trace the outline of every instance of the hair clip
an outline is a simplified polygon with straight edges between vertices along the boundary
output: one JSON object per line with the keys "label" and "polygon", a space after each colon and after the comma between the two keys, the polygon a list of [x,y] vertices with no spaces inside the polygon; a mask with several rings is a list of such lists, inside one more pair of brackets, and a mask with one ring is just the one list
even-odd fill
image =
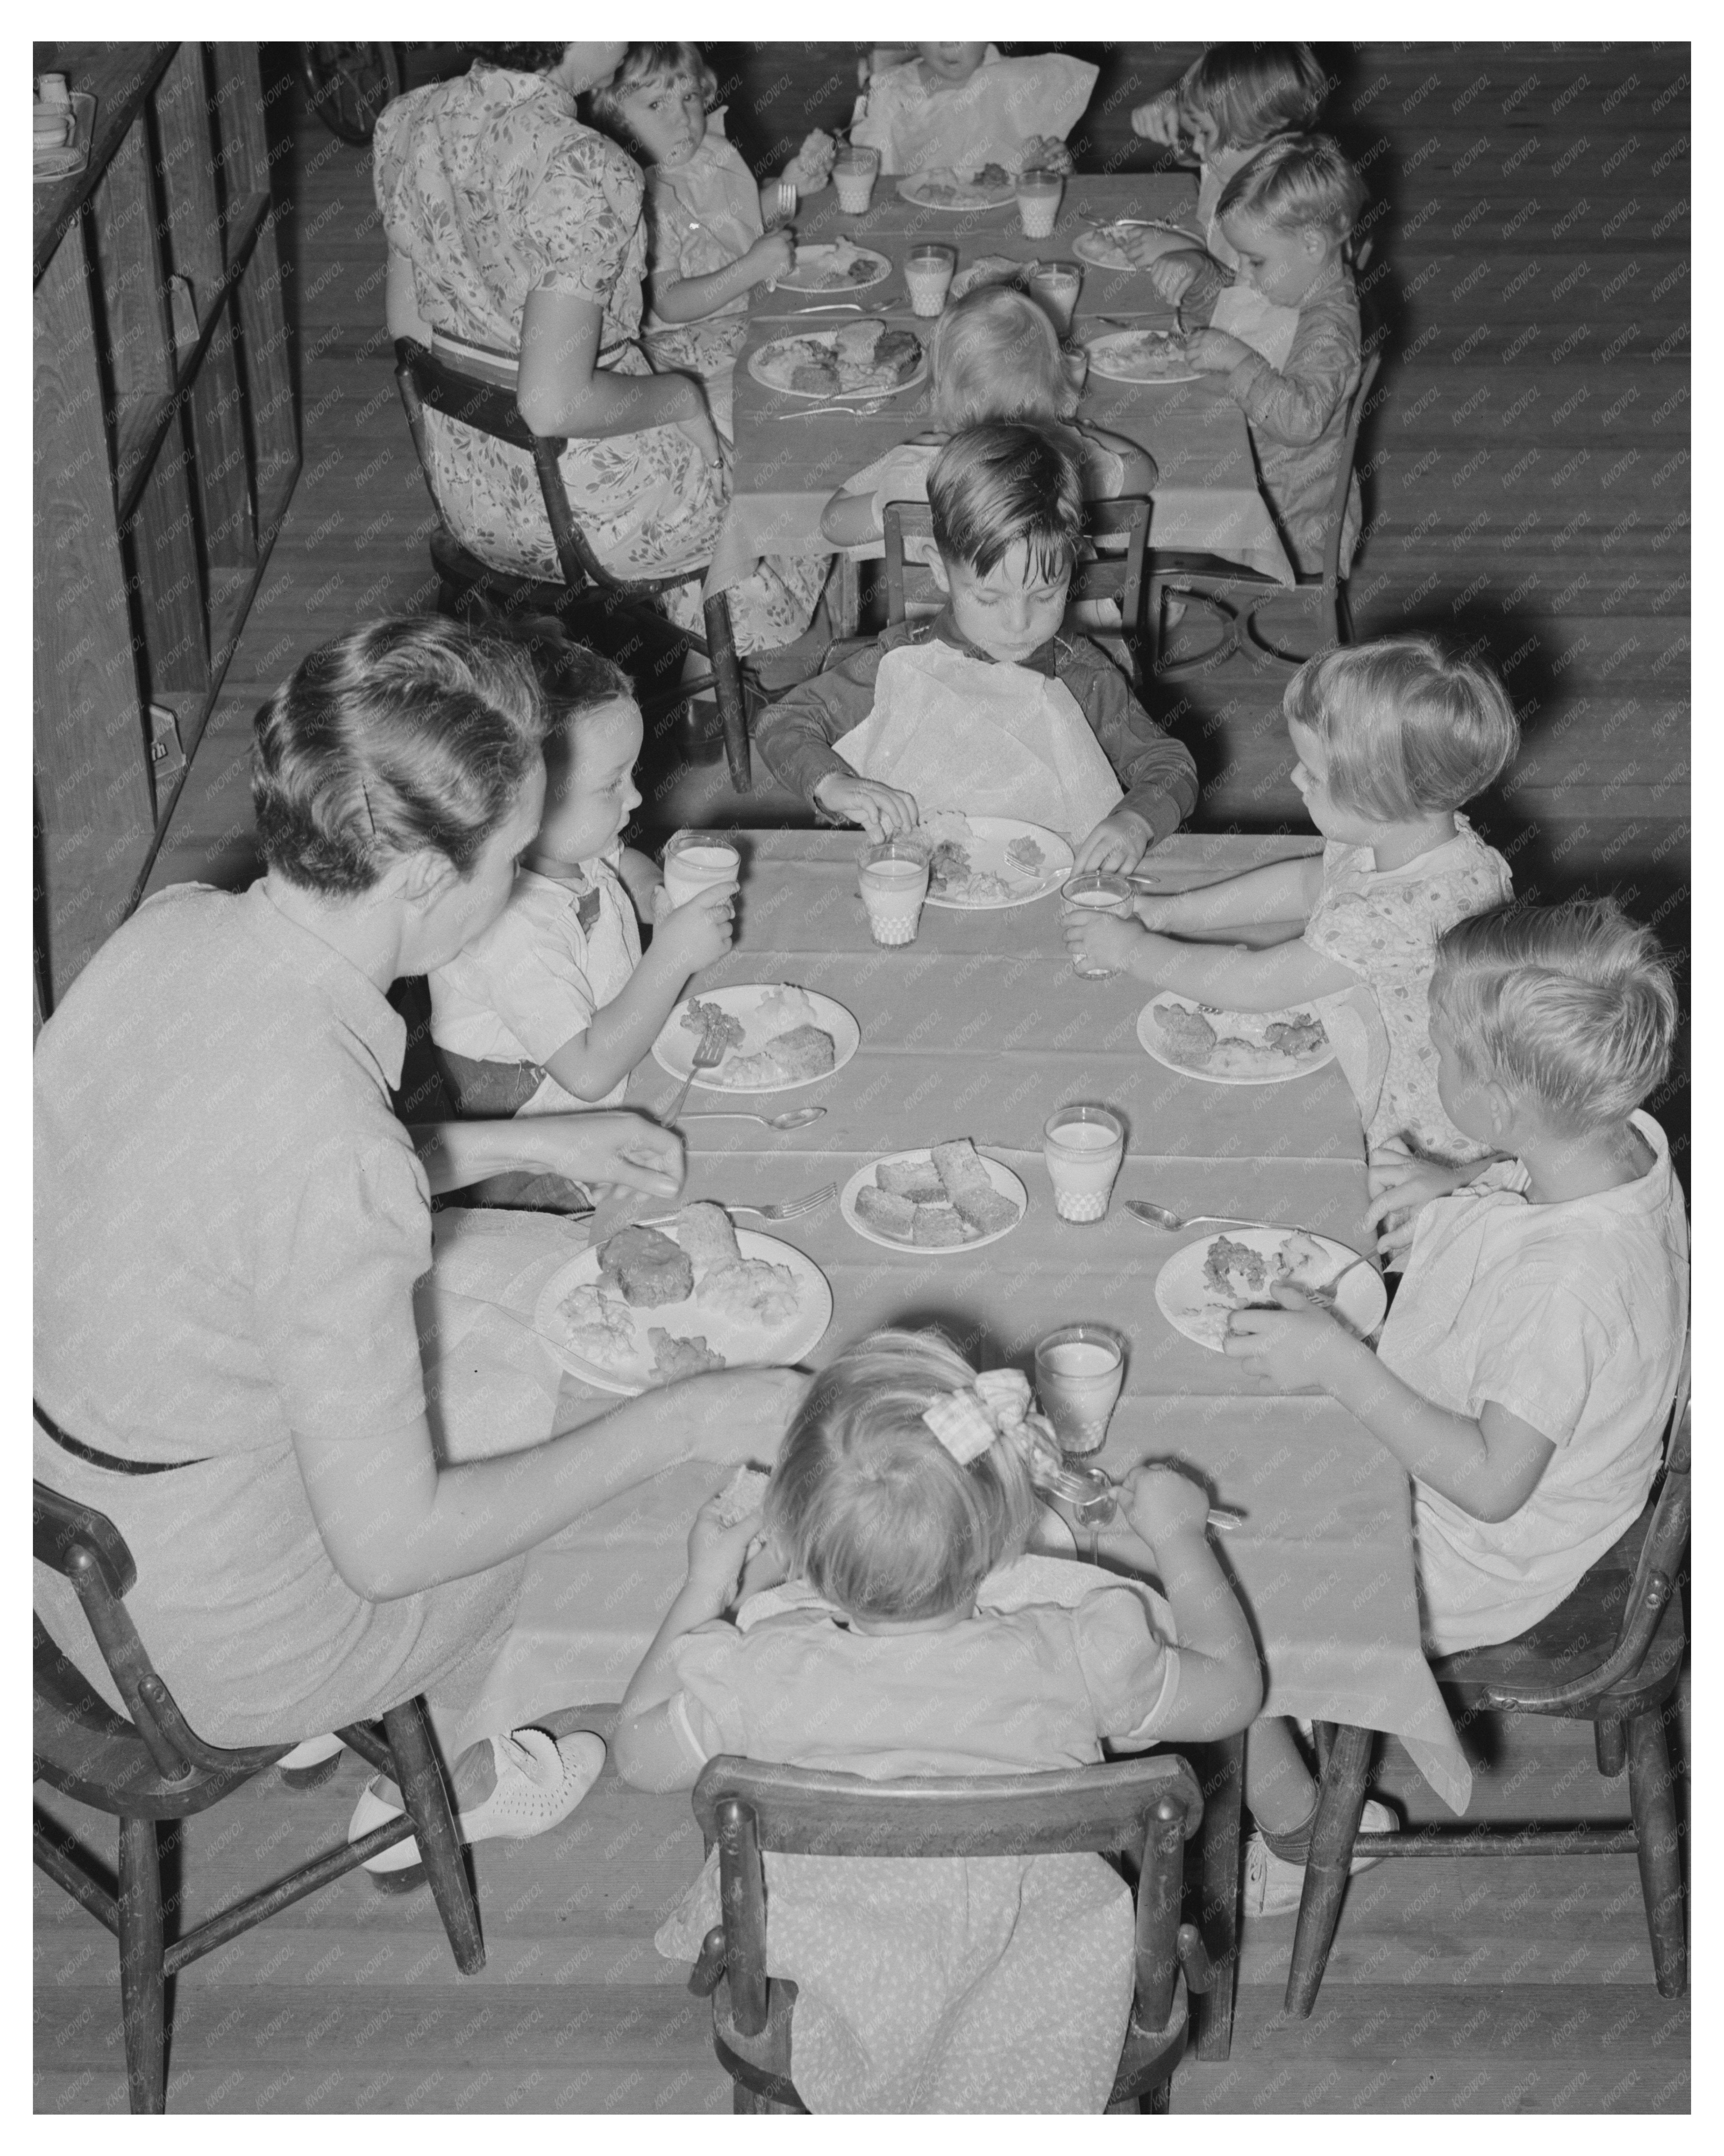
{"label": "hair clip", "polygon": [[1024,1424],[1032,1394],[1028,1380],[1016,1370],[1003,1369],[979,1373],[972,1385],[954,1389],[933,1401],[922,1414],[923,1421],[957,1464],[965,1466],[987,1451],[998,1437]]}

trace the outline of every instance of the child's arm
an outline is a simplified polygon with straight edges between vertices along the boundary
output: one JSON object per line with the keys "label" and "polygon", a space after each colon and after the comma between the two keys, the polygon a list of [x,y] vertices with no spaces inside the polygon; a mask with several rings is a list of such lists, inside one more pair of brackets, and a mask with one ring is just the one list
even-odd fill
{"label": "child's arm", "polygon": [[1075,909],[1061,922],[1068,947],[1080,962],[1130,975],[1145,984],[1228,1009],[1244,1011],[1275,1010],[1357,986],[1360,976],[1319,952],[1301,937],[1265,949],[1183,943],[1114,916]]}
{"label": "child's arm", "polygon": [[617,864],[618,875],[629,894],[639,919],[649,923],[654,920],[655,892],[663,888],[662,871],[650,857],[634,848],[623,848]]}
{"label": "child's arm", "polygon": [[1492,1165],[1510,1157],[1496,1152],[1456,1167],[1422,1160],[1406,1152],[1387,1147],[1373,1151],[1367,1164],[1367,1189],[1371,1197],[1366,1215],[1366,1226],[1380,1229],[1377,1248],[1386,1257],[1409,1250],[1420,1212],[1429,1204],[1467,1185]]}
{"label": "child's arm", "polygon": [[659,319],[668,323],[684,324],[704,319],[755,286],[788,274],[794,263],[794,239],[787,228],[766,234],[737,259],[708,275],[682,279],[669,270],[653,274],[649,280],[652,310]]}
{"label": "child's arm", "polygon": [[1185,893],[1140,898],[1136,911],[1144,926],[1156,932],[1179,936],[1193,936],[1270,921],[1308,920],[1321,896],[1324,870],[1321,854],[1272,862]]}
{"label": "child's arm", "polygon": [[[1152,491],[1158,477],[1158,468],[1153,458],[1128,438],[1080,421],[1063,430],[1073,435],[1088,500],[1143,495]],[[1118,464],[1121,470],[1116,482],[1112,473],[1101,471],[1098,450]],[[1106,485],[1098,483],[1106,476]]]}
{"label": "child's arm", "polygon": [[1349,1410],[1419,1481],[1482,1522],[1506,1520],[1530,1498],[1553,1454],[1555,1447],[1541,1432],[1494,1401],[1487,1401],[1476,1420],[1440,1407],[1422,1397],[1380,1362],[1375,1353],[1326,1312],[1308,1307],[1294,1291],[1283,1289],[1284,1313],[1236,1310],[1230,1317],[1225,1353],[1244,1361],[1247,1371],[1286,1391],[1321,1389]]}
{"label": "child's arm", "polygon": [[1251,424],[1274,441],[1288,445],[1308,445],[1322,438],[1359,378],[1360,343],[1357,306],[1350,297],[1338,294],[1301,310],[1299,326],[1284,368],[1277,372],[1260,354],[1227,333],[1206,328],[1188,339],[1187,352],[1195,369],[1224,373],[1226,392],[1241,406]]}
{"label": "child's arm", "polygon": [[882,539],[882,529],[875,512],[875,490],[871,487],[865,491],[853,492],[843,488],[834,493],[821,512],[820,526],[822,536],[832,546],[847,547],[867,544]]}
{"label": "child's arm", "polygon": [[1198,1739],[1229,1734],[1246,1727],[1262,1706],[1263,1687],[1255,1646],[1240,1606],[1208,1543],[1206,1530],[1208,1500],[1203,1490],[1183,1476],[1165,1468],[1142,1466],[1125,1478],[1122,1507],[1136,1537],[1150,1548],[1178,1628],[1178,1682],[1167,1722],[1157,1728],[1157,1737]]}
{"label": "child's arm", "polygon": [[873,707],[875,680],[883,652],[876,642],[854,654],[839,665],[796,685],[759,716],[755,740],[762,758],[777,778],[797,791],[829,822],[849,820],[860,824],[876,841],[911,829],[920,819],[914,796],[858,775],[830,744],[861,724]]}
{"label": "child's arm", "polygon": [[715,1496],[701,1507],[690,1534],[688,1574],[625,1692],[612,1743],[618,1773],[636,1789],[660,1793],[692,1788],[700,1769],[670,1719],[670,1703],[680,1688],[670,1650],[685,1635],[721,1615],[731,1604],[750,1543],[762,1531],[758,1509],[729,1527],[719,1523],[721,1497]]}
{"label": "child's arm", "polygon": [[1072,639],[1059,662],[1059,678],[1077,702],[1125,793],[1116,809],[1087,834],[1075,851],[1077,868],[1130,871],[1149,846],[1171,835],[1197,804],[1198,786],[1195,764],[1187,747],[1160,728],[1132,695],[1122,675],[1086,639]]}

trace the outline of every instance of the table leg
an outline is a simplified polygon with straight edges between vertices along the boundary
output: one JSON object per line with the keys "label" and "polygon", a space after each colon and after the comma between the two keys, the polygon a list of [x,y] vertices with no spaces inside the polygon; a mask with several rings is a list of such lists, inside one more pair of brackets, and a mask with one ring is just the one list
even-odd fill
{"label": "table leg", "polygon": [[1285,2007],[1288,2014],[1302,2019],[1311,2015],[1331,1947],[1347,1881],[1350,1861],[1363,1804],[1374,1732],[1352,1725],[1337,1724],[1322,1780],[1286,1985]]}
{"label": "table leg", "polygon": [[840,552],[831,579],[829,604],[835,638],[843,639],[852,637],[859,634],[860,601],[860,560]]}
{"label": "table leg", "polygon": [[1242,1823],[1244,1738],[1242,1732],[1203,1748],[1200,1757],[1204,1811],[1198,1841],[1201,1903],[1197,1919],[1215,1974],[1212,1989],[1191,1999],[1198,2058],[1207,2062],[1224,2061],[1229,2056],[1237,1978],[1239,1887],[1239,1846]]}

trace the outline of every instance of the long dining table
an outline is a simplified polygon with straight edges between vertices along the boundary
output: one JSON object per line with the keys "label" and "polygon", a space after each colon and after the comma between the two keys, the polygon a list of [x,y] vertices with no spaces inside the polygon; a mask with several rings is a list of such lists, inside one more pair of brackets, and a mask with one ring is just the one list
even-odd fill
{"label": "long dining table", "polygon": [[[834,326],[881,309],[891,326],[916,328],[926,341],[935,325],[912,315],[902,273],[911,245],[936,240],[956,248],[958,275],[985,256],[1075,262],[1083,276],[1070,341],[1078,343],[1111,327],[1172,327],[1175,318],[1144,272],[1085,266],[1072,253],[1079,234],[1095,223],[1131,216],[1195,226],[1196,183],[1186,175],[1076,176],[1068,182],[1053,236],[1033,241],[1024,235],[1015,206],[960,213],[916,207],[899,195],[895,180],[880,179],[867,213],[845,216],[830,187],[803,202],[795,222],[799,241],[824,244],[843,235],[888,259],[891,276],[849,300],[844,293],[758,289],[752,295],[747,340],[736,365],[734,490],[707,582],[708,595],[737,580],[760,555],[828,552],[818,524],[824,502],[848,476],[930,424],[930,387],[926,377],[885,398],[856,400],[839,412],[762,383],[750,371],[750,360],[769,341]],[[1161,385],[1106,380],[1091,367],[1078,416],[1137,442],[1158,464],[1150,540],[1154,549],[1209,552],[1290,585],[1294,573],[1260,490],[1244,415],[1213,377]]]}
{"label": "long dining table", "polygon": [[[1419,1645],[1408,1477],[1388,1452],[1326,1395],[1269,1394],[1234,1360],[1183,1337],[1160,1312],[1154,1283],[1173,1252],[1202,1235],[1153,1229],[1123,1209],[1126,1197],[1151,1198],[1186,1216],[1206,1212],[1310,1227],[1365,1250],[1366,1180],[1357,1109],[1336,1064],[1280,1084],[1222,1086],[1180,1074],[1150,1059],[1136,1033],[1147,992],[1127,980],[1076,976],[1061,939],[1058,898],[1000,911],[924,910],[916,940],[899,948],[874,945],[857,890],[855,831],[736,832],[745,860],[736,947],[698,985],[787,981],[834,998],[857,1019],[861,1043],[853,1060],[815,1085],[733,1104],[701,1088],[688,1108],[823,1106],[821,1119],[789,1132],[747,1122],[685,1120],[690,1163],[685,1197],[760,1204],[834,1188],[879,1155],[965,1135],[1016,1171],[1029,1194],[1026,1215],[1004,1240],[971,1252],[886,1249],[857,1235],[834,1199],[774,1232],[813,1259],[831,1284],[834,1318],[805,1362],[816,1368],[878,1325],[941,1325],[980,1367],[1031,1367],[1034,1342],[1054,1327],[1090,1320],[1114,1327],[1128,1344],[1126,1377],[1101,1460],[1116,1475],[1147,1458],[1180,1463],[1244,1519],[1217,1543],[1253,1622],[1267,1676],[1265,1711],[1397,1737],[1438,1794],[1459,1812],[1470,1794],[1467,1761]],[[611,1501],[534,1555],[511,1649],[479,1712],[487,1727],[546,1711],[547,1702],[617,1699],[681,1580],[688,1526],[726,1471],[694,1461]],[[533,1322],[545,1285],[588,1243],[587,1227],[537,1215],[444,1213],[423,1332],[449,1457],[517,1448],[598,1416],[613,1400],[566,1373]],[[1053,1110],[1084,1099],[1106,1103],[1127,1124],[1127,1151],[1106,1219],[1076,1225],[1058,1217],[1040,1147]],[[1170,890],[1306,850],[1310,839],[1178,834],[1151,857]],[[1221,1857],[1206,1861],[1206,1902],[1231,1937],[1236,1839],[1224,1837]],[[663,1112],[676,1082],[650,1058],[634,1074],[629,1101]]]}

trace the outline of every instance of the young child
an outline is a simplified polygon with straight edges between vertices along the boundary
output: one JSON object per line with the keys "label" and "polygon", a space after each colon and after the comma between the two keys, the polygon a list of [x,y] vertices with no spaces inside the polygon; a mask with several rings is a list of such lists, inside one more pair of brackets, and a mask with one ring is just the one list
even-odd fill
{"label": "young child", "polygon": [[[1241,1610],[1206,1541],[1204,1492],[1176,1472],[1146,1466],[1126,1478],[1125,1506],[1163,1584],[1166,1602],[1095,1567],[1023,1554],[1038,1509],[1026,1466],[1036,1430],[1027,1382],[1013,1370],[977,1375],[939,1333],[883,1331],[851,1348],[817,1379],[784,1440],[760,1511],[724,1527],[715,1500],[690,1532],[689,1576],[626,1692],[614,1740],[619,1772],[638,1788],[685,1789],[719,1752],[877,1779],[1021,1773],[1096,1763],[1103,1738],[1130,1748],[1238,1731],[1261,1703],[1256,1655]],[[798,2091],[812,2112],[1098,2111],[1106,2104],[1131,1999],[1132,1913],[1127,1889],[1095,1855],[923,1861],[767,1856],[768,1969],[797,1982],[793,2046]],[[656,1941],[667,1957],[690,1960],[718,1913],[715,1856]],[[763,1530],[789,1588],[726,1615],[747,1552]]]}
{"label": "young child", "polygon": [[[613,81],[592,96],[594,113],[615,127],[645,167],[650,245],[649,305],[643,334],[649,355],[660,368],[694,370],[706,379],[716,422],[731,438],[731,371],[746,335],[747,294],[794,267],[793,235],[786,228],[767,230],[767,219],[778,217],[779,181],[758,182],[723,131],[724,108],[706,111],[718,84],[697,46],[684,43],[633,44]],[[782,175],[800,192],[815,192],[827,182],[835,151],[832,136],[818,129],[808,134]]]}
{"label": "young child", "polygon": [[[1663,1131],[1638,1108],[1669,1070],[1678,1008],[1655,938],[1607,900],[1496,912],[1459,923],[1442,937],[1429,996],[1444,1108],[1478,1147],[1510,1157],[1476,1173],[1403,1166],[1373,1178],[1373,1219],[1409,1210],[1410,1262],[1375,1353],[1330,1317],[1285,1294],[1286,1313],[1235,1312],[1225,1351],[1282,1391],[1316,1387],[1347,1408],[1412,1476],[1417,1570],[1426,1649],[1440,1655],[1515,1638],[1555,1609],[1639,1515],[1649,1494],[1682,1360],[1688,1295],[1686,1215]],[[1247,1789],[1275,1852],[1298,1861],[1265,1867],[1271,1887],[1294,1899],[1315,1794],[1284,1727],[1270,1720],[1253,1729]]]}
{"label": "young child", "polygon": [[[619,846],[621,831],[640,799],[631,775],[642,745],[642,722],[628,677],[607,659],[556,635],[535,647],[553,720],[546,742],[543,815],[505,911],[483,936],[430,977],[434,1036],[459,1116],[481,1116],[550,1114],[615,1102],[692,975],[731,947],[735,882],[715,886],[680,908],[667,909],[659,872],[645,856]],[[558,1178],[504,1178],[480,1187],[490,1202],[546,1209],[586,1209],[587,1197]],[[652,948],[642,957],[636,911],[655,923]]]}
{"label": "young child", "polygon": [[931,567],[947,603],[938,615],[890,626],[866,649],[792,690],[760,718],[757,746],[774,773],[830,820],[860,822],[876,839],[910,830],[925,811],[944,809],[1024,819],[1054,828],[1075,844],[1079,866],[1130,869],[1196,804],[1196,771],[1187,749],[1162,733],[1134,699],[1125,680],[1086,637],[1061,633],[1071,574],[1082,536],[1082,493],[1076,465],[1044,428],[999,422],[957,434],[940,453],[927,480],[936,555]]}
{"label": "young child", "polygon": [[1069,172],[1072,163],[1064,140],[1084,113],[1099,70],[1092,64],[1053,54],[1005,60],[992,44],[919,44],[913,60],[871,74],[852,118],[852,143],[880,150],[882,173],[901,174],[938,168],[972,175],[993,166],[1003,178],[1032,165]]}
{"label": "young child", "polygon": [[880,541],[885,506],[891,501],[926,500],[928,474],[949,438],[967,429],[993,420],[1034,421],[1077,465],[1085,501],[1149,493],[1158,475],[1153,459],[1126,439],[1075,420],[1080,397],[1063,363],[1058,333],[1047,311],[1024,293],[1006,285],[983,285],[965,294],[946,309],[935,328],[931,347],[931,409],[930,431],[889,451],[850,477],[828,502],[820,520],[823,536],[837,547],[860,547]]}
{"label": "young child", "polygon": [[[1512,887],[1507,863],[1475,835],[1458,808],[1494,781],[1516,752],[1519,727],[1501,685],[1481,665],[1447,658],[1429,639],[1399,638],[1331,652],[1306,662],[1286,688],[1282,708],[1296,760],[1292,778],[1326,844],[1322,854],[1275,863],[1177,897],[1139,900],[1136,922],[1074,911],[1064,923],[1068,945],[1091,963],[1225,1010],[1273,1011],[1338,996],[1321,1014],[1359,1104],[1369,1150],[1395,1145],[1447,1164],[1477,1160],[1488,1148],[1449,1116],[1440,1094],[1425,1002],[1439,935],[1454,923],[1505,902]],[[1270,921],[1303,922],[1299,938],[1261,949],[1176,941],[1180,935]]]}
{"label": "young child", "polygon": [[[1307,574],[1321,571],[1337,464],[1344,451],[1347,405],[1360,377],[1362,341],[1357,291],[1343,250],[1364,199],[1362,182],[1337,146],[1326,136],[1285,136],[1270,144],[1229,181],[1218,206],[1220,225],[1238,257],[1236,280],[1265,300],[1297,313],[1296,326],[1279,367],[1239,335],[1213,326],[1193,331],[1186,346],[1193,369],[1224,375],[1226,392],[1245,412],[1263,488],[1296,566]],[[1342,567],[1350,563],[1362,521],[1357,476],[1349,484],[1342,538]]]}

